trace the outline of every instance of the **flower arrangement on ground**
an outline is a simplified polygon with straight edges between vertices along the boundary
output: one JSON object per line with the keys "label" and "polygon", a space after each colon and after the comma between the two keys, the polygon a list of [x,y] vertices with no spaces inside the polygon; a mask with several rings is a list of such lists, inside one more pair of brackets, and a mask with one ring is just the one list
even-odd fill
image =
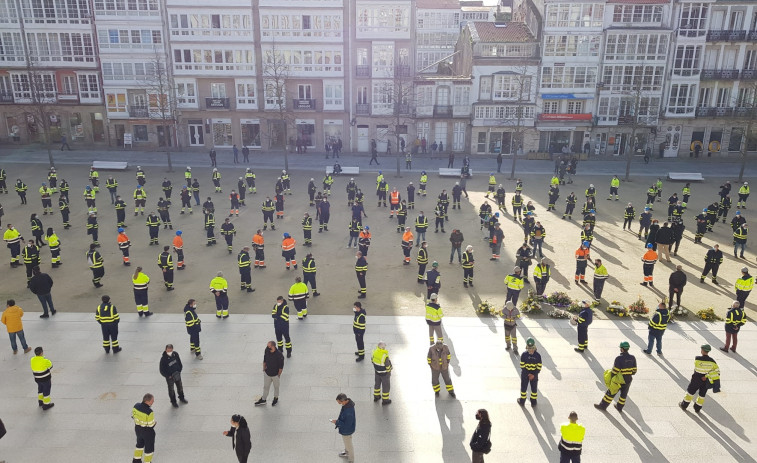
{"label": "flower arrangement on ground", "polygon": [[723,321],[723,318],[717,315],[712,306],[702,310],[699,310],[696,314],[701,320],[706,321]]}
{"label": "flower arrangement on ground", "polygon": [[521,313],[536,313],[542,311],[542,304],[545,300],[544,296],[540,296],[536,294],[534,290],[528,290],[528,296],[522,303],[520,309]]}
{"label": "flower arrangement on ground", "polygon": [[484,300],[478,304],[478,313],[483,314],[487,314],[495,316],[499,314],[500,312],[496,307],[487,300]]}
{"label": "flower arrangement on ground", "polygon": [[676,306],[676,308],[671,310],[670,313],[671,311],[672,316],[679,317],[684,317],[688,315],[689,311],[686,309],[680,306]]}
{"label": "flower arrangement on ground", "polygon": [[640,295],[639,295],[636,301],[628,306],[628,312],[635,315],[647,315],[649,312],[649,308],[644,301]]}
{"label": "flower arrangement on ground", "polygon": [[548,316],[552,318],[563,319],[567,319],[571,318],[571,314],[563,309],[556,308],[548,312]]}
{"label": "flower arrangement on ground", "polygon": [[564,308],[565,307],[569,307],[572,301],[572,299],[564,292],[556,291],[558,292],[554,292],[547,297],[547,302],[556,307]]}
{"label": "flower arrangement on ground", "polygon": [[574,313],[579,313],[583,308],[583,306],[578,302],[574,301],[570,303],[570,305],[565,309],[569,312]]}
{"label": "flower arrangement on ground", "polygon": [[617,315],[619,317],[625,317],[629,316],[628,309],[621,303],[619,301],[613,300],[607,308],[607,312]]}

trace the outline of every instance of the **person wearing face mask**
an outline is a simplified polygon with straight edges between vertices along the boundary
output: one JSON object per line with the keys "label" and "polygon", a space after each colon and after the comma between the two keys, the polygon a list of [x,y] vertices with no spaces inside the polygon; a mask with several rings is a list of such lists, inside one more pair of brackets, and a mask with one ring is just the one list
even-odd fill
{"label": "person wearing face mask", "polygon": [[194,352],[197,360],[201,360],[204,358],[201,354],[200,342],[201,322],[197,315],[196,310],[197,305],[195,299],[189,299],[184,309],[186,330],[190,338],[190,350]]}
{"label": "person wearing face mask", "polygon": [[479,409],[475,416],[479,423],[472,437],[469,445],[472,451],[472,463],[484,463],[484,454],[488,454],[491,450],[492,445],[490,439],[491,427],[491,423],[487,409]]}
{"label": "person wearing face mask", "polygon": [[251,451],[251,440],[249,428],[246,419],[242,416],[238,414],[234,414],[231,418],[231,427],[229,431],[224,431],[223,435],[232,438],[232,447],[235,451],[239,463],[247,463],[250,451]]}
{"label": "person wearing face mask", "polygon": [[[188,403],[184,396],[183,386],[181,377],[181,373],[183,366],[178,353],[173,350],[173,344],[167,344],[164,352],[161,357],[159,369],[162,376],[166,379],[168,388],[169,397],[173,407],[178,408],[179,406],[176,399],[176,393],[178,391],[178,399],[184,404]],[[176,392],[174,391],[174,385],[176,386]]]}

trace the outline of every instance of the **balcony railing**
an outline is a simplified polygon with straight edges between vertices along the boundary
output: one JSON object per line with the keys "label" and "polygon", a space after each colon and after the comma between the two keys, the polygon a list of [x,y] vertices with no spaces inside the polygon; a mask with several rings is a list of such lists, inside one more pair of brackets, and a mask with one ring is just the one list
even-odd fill
{"label": "balcony railing", "polygon": [[14,102],[14,98],[12,93],[0,93],[0,103],[12,103]]}
{"label": "balcony railing", "polygon": [[370,104],[356,104],[356,114],[360,116],[365,116],[370,115]]}
{"label": "balcony railing", "polygon": [[743,41],[746,39],[747,31],[743,30],[709,30],[707,34],[706,40],[715,42],[718,41]]}
{"label": "balcony railing", "polygon": [[293,99],[293,110],[316,110],[316,99]]}
{"label": "balcony railing", "polygon": [[221,98],[205,97],[206,109],[230,109],[230,98]]}
{"label": "balcony railing", "polygon": [[144,118],[149,117],[149,112],[147,106],[140,106],[132,105],[128,107],[129,117],[137,117]]}
{"label": "balcony railing", "polygon": [[757,79],[757,70],[745,70],[741,71],[741,77],[739,77],[743,80],[753,80]]}
{"label": "balcony railing", "polygon": [[370,67],[369,65],[357,65],[356,68],[356,76],[359,77],[369,77],[371,76]]}
{"label": "balcony railing", "polygon": [[696,107],[696,117],[729,117],[733,116],[734,112],[734,108],[722,107]]}
{"label": "balcony railing", "polygon": [[452,106],[450,105],[434,105],[434,108],[433,113],[434,117],[451,117],[452,115]]}
{"label": "balcony railing", "polygon": [[700,78],[702,80],[735,80],[739,78],[739,73],[740,73],[738,69],[717,70],[711,69],[703,69]]}
{"label": "balcony railing", "polygon": [[74,103],[78,102],[79,96],[77,93],[67,93],[59,92],[57,98],[59,103]]}
{"label": "balcony railing", "polygon": [[746,40],[751,41],[757,41],[757,31],[750,31],[747,35],[747,36]]}
{"label": "balcony railing", "polygon": [[757,108],[749,107],[737,107],[733,109],[733,115],[736,117],[749,117],[753,118],[757,117]]}

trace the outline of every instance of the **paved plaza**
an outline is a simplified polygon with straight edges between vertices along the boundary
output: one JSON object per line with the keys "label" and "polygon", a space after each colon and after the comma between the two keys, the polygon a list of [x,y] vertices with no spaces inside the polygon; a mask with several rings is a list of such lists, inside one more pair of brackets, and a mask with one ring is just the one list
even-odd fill
{"label": "paved plaza", "polygon": [[[58,157],[57,170],[71,185],[71,230],[62,230],[60,214],[40,217],[45,227],[54,226],[62,241],[63,267],[51,270],[49,250],[42,248],[42,269],[54,278],[53,296],[59,315],[40,321],[38,299],[25,288],[24,270],[1,267],[0,300],[14,298],[25,311],[25,334],[31,346],[43,345],[54,366],[52,397],[56,408],[42,414],[34,402],[35,389],[27,355],[12,355],[9,345],[0,343],[0,415],[10,432],[0,442],[0,460],[15,463],[50,461],[125,461],[134,449],[131,408],[147,391],[156,394],[157,462],[234,461],[229,440],[221,435],[232,413],[242,413],[251,425],[255,461],[339,461],[341,439],[327,420],[337,417],[336,393],[345,391],[357,404],[358,429],[354,440],[359,462],[470,462],[468,441],[476,425],[475,410],[487,407],[493,420],[493,450],[486,461],[556,461],[559,426],[574,409],[587,429],[583,461],[751,461],[757,451],[754,408],[748,395],[757,374],[753,352],[755,296],[750,296],[739,355],[720,353],[724,323],[704,323],[689,317],[671,325],[664,339],[664,358],[645,356],[646,320],[617,319],[604,311],[613,298],[628,305],[641,295],[651,308],[667,293],[667,278],[677,264],[689,275],[682,305],[694,311],[712,306],[722,317],[734,298],[733,284],[744,265],[757,268],[750,244],[745,259],[734,259],[730,225],[718,223],[701,245],[693,244],[694,215],[717,198],[718,186],[738,173],[738,164],[696,161],[633,163],[633,182],[620,184],[621,201],[605,201],[611,176],[626,166],[616,161],[582,162],[572,185],[561,186],[556,214],[545,211],[552,162],[518,160],[526,201],[532,200],[547,234],[544,252],[554,267],[547,291],[566,291],[574,299],[588,298],[590,291],[573,283],[574,253],[580,241],[579,213],[570,222],[561,220],[566,195],[574,190],[582,206],[584,189],[592,182],[597,188],[597,225],[591,256],[602,258],[611,276],[590,331],[590,352],[583,356],[574,352],[575,329],[565,320],[523,317],[520,344],[533,335],[544,359],[538,408],[517,406],[520,371],[516,357],[505,351],[502,320],[475,315],[475,307],[484,299],[500,307],[504,301],[503,277],[513,269],[515,251],[522,242],[522,230],[511,218],[509,205],[515,182],[508,180],[509,160],[496,178],[507,190],[508,213],[501,218],[506,238],[500,262],[492,262],[476,216],[494,160],[473,159],[474,175],[461,211],[451,210],[445,233],[434,233],[433,209],[442,187],[450,192],[456,180],[439,178],[435,170],[446,165],[447,159],[416,159],[412,170],[395,179],[393,159],[381,158],[381,167],[368,166],[368,157],[345,155],[341,165],[361,165],[356,181],[365,193],[366,220],[374,236],[369,254],[366,349],[372,350],[380,339],[388,343],[393,364],[392,405],[381,407],[370,400],[374,372],[369,362],[354,363],[351,308],[358,288],[354,270],[355,249],[347,249],[349,214],[344,190],[349,177],[337,177],[332,190],[329,232],[313,233],[313,248],[302,247],[302,215],[309,211],[305,186],[312,176],[320,190],[324,166],[332,164],[321,156],[290,156],[293,195],[286,196],[285,217],[266,233],[266,270],[253,270],[254,294],[239,292],[236,255],[262,225],[261,202],[270,194],[283,163],[280,158],[253,156],[258,194],[247,196],[247,205],[233,221],[237,230],[232,256],[218,231],[229,205],[228,194],[246,168],[218,155],[224,194],[213,194],[206,154],[173,155],[174,172],[167,173],[161,153],[75,152]],[[423,319],[425,287],[416,283],[417,264],[402,266],[401,237],[387,207],[376,208],[375,177],[379,168],[404,197],[408,181],[417,185],[421,169],[429,170],[428,198],[418,198],[406,221],[411,226],[420,209],[429,217],[429,258],[440,262],[446,340],[453,351],[453,380],[459,400],[433,396],[426,359],[428,337]],[[684,218],[686,233],[677,258],[656,264],[654,288],[641,288],[643,243],[621,229],[623,208],[631,200],[640,214],[649,183],[670,171],[703,171],[707,182],[692,184],[692,200]],[[274,337],[270,311],[278,295],[286,295],[299,271],[285,271],[280,249],[282,232],[289,232],[297,241],[297,261],[311,251],[316,258],[319,297],[310,300],[308,321],[291,320],[294,356],[286,363],[279,406],[252,407],[262,388],[261,363],[265,342]],[[126,202],[133,266],[124,268],[116,243],[115,215],[103,183],[111,172],[100,171],[101,190],[97,202],[105,269],[104,288],[94,289],[86,262],[86,209],[82,196],[91,159],[129,159],[130,170],[112,173]],[[134,171],[139,163],[147,171],[148,211],[156,204],[164,175],[173,181],[172,231],[160,229],[160,244],[170,244],[175,229],[184,231],[187,271],[176,272],[175,291],[165,292],[156,261],[161,248],[149,245],[145,216],[133,217]],[[47,172],[45,152],[18,149],[0,151],[0,166],[6,169],[10,188],[19,176],[29,187],[27,206],[20,206],[15,192],[0,197],[5,213],[2,224],[13,223],[29,239],[29,214],[41,211],[38,189]],[[640,364],[624,414],[598,412],[591,406],[602,398],[601,373],[612,366],[620,340],[629,340]],[[710,343],[721,369],[723,393],[709,395],[702,416],[677,408],[702,343]],[[201,200],[210,195],[215,203],[217,247],[206,247],[200,206],[191,214],[179,215],[184,166],[190,165],[201,184]],[[188,404],[173,410],[157,368],[161,351],[171,341],[182,355]],[[121,314],[121,354],[105,356],[94,312],[102,294],[109,294]],[[459,227],[476,254],[475,288],[463,289],[461,266],[449,263],[449,233]],[[181,310],[189,297],[198,299],[204,361],[191,358]],[[152,319],[137,319],[130,278],[137,264],[152,278],[149,295]],[[218,322],[208,284],[220,269],[229,281],[231,318]],[[720,286],[698,283],[705,253],[713,243],[720,243],[726,257],[719,274]],[[667,197],[684,185],[666,181],[653,215],[664,222]],[[757,198],[743,214],[757,214]],[[747,165],[747,180],[757,171]]]}

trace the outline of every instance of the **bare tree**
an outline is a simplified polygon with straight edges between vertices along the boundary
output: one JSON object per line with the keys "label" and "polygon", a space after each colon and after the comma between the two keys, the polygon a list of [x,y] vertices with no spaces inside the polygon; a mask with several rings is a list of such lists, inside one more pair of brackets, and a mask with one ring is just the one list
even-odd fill
{"label": "bare tree", "polygon": [[178,142],[176,131],[178,126],[177,89],[169,67],[170,63],[164,51],[155,47],[152,59],[150,72],[146,76],[143,86],[147,94],[148,106],[147,111],[148,117],[159,121],[159,126],[162,131],[169,172],[173,171],[172,165],[171,152]]}
{"label": "bare tree", "polygon": [[739,151],[741,162],[738,181],[742,183],[746,164],[748,151],[757,145],[757,82],[742,88],[734,109],[734,113],[735,119],[732,126],[732,130],[739,130],[743,133]]}
{"label": "bare tree", "polygon": [[289,144],[288,129],[294,126],[292,114],[287,108],[286,102],[287,94],[286,88],[290,75],[290,68],[287,58],[281,50],[277,49],[276,42],[272,42],[270,49],[266,50],[263,59],[264,95],[266,110],[269,106],[268,101],[273,102],[270,106],[275,110],[276,118],[268,120],[267,135],[269,150],[282,141],[285,145],[284,154],[285,169],[289,170],[288,159]]}
{"label": "bare tree", "polygon": [[630,169],[633,158],[638,151],[645,149],[637,140],[638,134],[644,130],[649,130],[649,127],[657,124],[657,116],[659,112],[659,105],[652,104],[652,99],[658,97],[652,97],[645,89],[642,77],[638,77],[632,89],[624,91],[624,96],[621,100],[623,106],[619,115],[619,123],[631,128],[631,135],[628,140],[626,146],[626,165],[624,181],[630,181]]}
{"label": "bare tree", "polygon": [[34,133],[47,151],[50,167],[54,167],[54,161],[51,144],[53,140],[53,128],[60,127],[59,108],[56,104],[57,93],[54,73],[45,72],[38,62],[36,57],[27,51],[26,56],[26,74],[17,74],[17,80],[13,83],[15,92],[22,96],[22,101],[27,103],[21,113],[21,117],[27,125],[30,138]]}
{"label": "bare tree", "polygon": [[[535,116],[528,113],[528,104],[531,100],[532,96],[532,86],[536,79],[527,66],[521,66],[518,70],[517,74],[514,78],[516,83],[517,103],[514,108],[513,118],[509,120],[514,128],[511,142],[512,163],[511,166],[510,181],[515,179],[516,162],[518,154],[522,151],[524,132],[530,128],[524,125],[524,119]],[[514,145],[515,150],[512,149]]]}
{"label": "bare tree", "polygon": [[409,66],[402,64],[394,67],[393,73],[387,73],[387,79],[381,82],[376,97],[380,100],[373,102],[374,106],[378,104],[383,104],[389,109],[383,117],[379,116],[377,125],[387,125],[384,135],[394,140],[396,164],[396,177],[401,177],[401,141],[402,135],[407,135],[407,129],[410,123],[414,121],[415,93],[415,86],[412,72]]}

